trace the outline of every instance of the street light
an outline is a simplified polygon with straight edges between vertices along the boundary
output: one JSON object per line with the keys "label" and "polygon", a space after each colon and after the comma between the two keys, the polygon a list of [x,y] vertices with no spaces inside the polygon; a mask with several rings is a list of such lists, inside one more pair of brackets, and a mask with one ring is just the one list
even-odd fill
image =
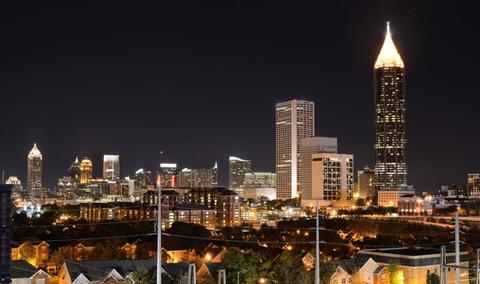
{"label": "street light", "polygon": [[260,284],[264,284],[267,283],[267,279],[264,277],[262,277],[258,279],[258,283]]}

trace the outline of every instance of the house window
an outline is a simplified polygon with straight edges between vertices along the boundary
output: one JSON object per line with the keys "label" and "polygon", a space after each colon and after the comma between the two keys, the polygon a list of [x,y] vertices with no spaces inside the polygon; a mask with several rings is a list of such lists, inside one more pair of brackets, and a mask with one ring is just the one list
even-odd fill
{"label": "house window", "polygon": [[342,278],[341,281],[342,284],[346,284],[346,278]]}
{"label": "house window", "polygon": [[45,279],[36,279],[35,282],[37,284],[45,284]]}

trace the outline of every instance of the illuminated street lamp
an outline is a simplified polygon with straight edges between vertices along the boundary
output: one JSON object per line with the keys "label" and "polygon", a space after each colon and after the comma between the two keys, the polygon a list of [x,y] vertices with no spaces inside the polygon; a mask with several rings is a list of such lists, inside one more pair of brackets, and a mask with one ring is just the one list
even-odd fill
{"label": "illuminated street lamp", "polygon": [[258,283],[260,284],[264,284],[267,283],[267,279],[264,277],[262,277],[258,279]]}

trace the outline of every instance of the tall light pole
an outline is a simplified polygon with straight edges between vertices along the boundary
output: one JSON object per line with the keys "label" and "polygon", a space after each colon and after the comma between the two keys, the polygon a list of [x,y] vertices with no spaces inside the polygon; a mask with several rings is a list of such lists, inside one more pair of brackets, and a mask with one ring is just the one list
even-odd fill
{"label": "tall light pole", "polygon": [[[161,189],[162,187],[161,182],[162,182],[160,177],[160,182],[158,186],[158,191],[157,212],[157,279],[156,283],[159,284],[163,283],[162,282],[161,275],[161,263],[162,265],[161,255],[162,243],[161,245],[162,225],[161,221],[162,207],[162,201],[161,203],[162,197]],[[163,152],[163,151],[159,152],[162,156]]]}
{"label": "tall light pole", "polygon": [[320,284],[320,263],[319,244],[319,220],[318,199],[316,202],[316,247],[315,266],[315,279],[314,283],[316,284]]}

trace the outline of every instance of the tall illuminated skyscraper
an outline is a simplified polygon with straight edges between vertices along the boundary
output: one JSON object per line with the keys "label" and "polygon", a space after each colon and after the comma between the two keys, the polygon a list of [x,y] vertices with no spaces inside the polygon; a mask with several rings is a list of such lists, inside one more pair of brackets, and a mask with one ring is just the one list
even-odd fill
{"label": "tall illuminated skyscraper", "polygon": [[86,157],[81,161],[80,166],[80,184],[88,184],[92,178],[93,163],[92,162],[89,158]]}
{"label": "tall illuminated skyscraper", "polygon": [[405,73],[404,64],[396,48],[392,39],[388,21],[385,40],[374,66],[374,116],[375,138],[374,151],[375,149],[375,165],[374,169],[375,175],[375,189],[377,190],[397,188],[406,186],[407,182],[406,147],[406,132],[405,128],[406,118],[405,85]]}
{"label": "tall illuminated skyscraper", "polygon": [[230,156],[229,159],[229,187],[232,188],[238,188],[242,186],[244,182],[245,174],[251,172],[251,160],[246,160],[238,158],[239,157]]}
{"label": "tall illuminated skyscraper", "polygon": [[79,184],[80,182],[80,175],[81,171],[80,167],[80,163],[78,159],[78,157],[76,157],[74,161],[68,170],[68,176],[76,183],[74,184]]}
{"label": "tall illuminated skyscraper", "polygon": [[42,185],[42,162],[43,158],[41,153],[37,147],[35,142],[34,145],[27,157],[27,189],[29,197],[40,197],[41,193]]}
{"label": "tall illuminated skyscraper", "polygon": [[103,158],[103,178],[107,180],[116,180],[120,179],[120,160],[119,155],[104,155]]}
{"label": "tall illuminated skyscraper", "polygon": [[277,198],[282,199],[296,198],[299,195],[298,188],[300,155],[300,143],[303,138],[314,137],[314,102],[298,100],[292,100],[276,104],[276,162],[277,184]]}

